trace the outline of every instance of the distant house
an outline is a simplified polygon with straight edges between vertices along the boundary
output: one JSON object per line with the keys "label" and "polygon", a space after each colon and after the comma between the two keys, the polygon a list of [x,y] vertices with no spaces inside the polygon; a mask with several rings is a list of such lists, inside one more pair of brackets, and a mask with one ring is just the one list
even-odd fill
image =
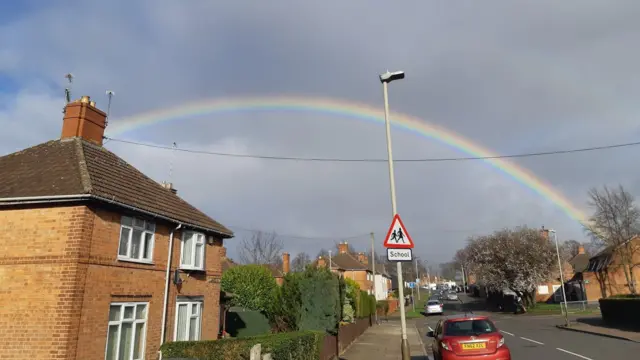
{"label": "distant house", "polygon": [[376,264],[375,285],[375,294],[376,300],[384,300],[388,299],[391,293],[392,278],[386,270],[385,264]]}
{"label": "distant house", "polygon": [[[613,295],[626,294],[630,294],[629,285],[623,269],[619,247],[608,246],[597,254],[589,259],[589,263],[587,269],[582,273],[586,296],[588,301],[595,301],[601,298],[605,298]],[[633,262],[633,279],[638,289],[640,274],[640,236],[635,236],[622,246],[630,246],[634,255]]]}
{"label": "distant house", "polygon": [[157,359],[159,346],[167,341],[216,339],[218,335],[222,241],[234,237],[231,231],[178,196],[172,184],[156,182],[101,145],[107,122],[106,114],[87,96],[65,105],[61,137],[0,158],[0,273],[3,289],[0,293],[0,329],[5,330],[0,347],[0,359]]}
{"label": "distant house", "polygon": [[274,264],[264,264],[263,266],[269,270],[278,285],[282,285],[284,280],[284,276],[289,273],[290,269],[290,254],[285,251],[282,255],[282,265]]}

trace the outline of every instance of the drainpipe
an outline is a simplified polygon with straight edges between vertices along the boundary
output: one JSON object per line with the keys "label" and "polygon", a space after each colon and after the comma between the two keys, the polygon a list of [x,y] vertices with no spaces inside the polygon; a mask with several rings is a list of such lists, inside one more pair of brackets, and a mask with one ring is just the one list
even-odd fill
{"label": "drainpipe", "polygon": [[[173,245],[174,233],[182,227],[182,224],[179,224],[176,228],[171,231],[169,241],[169,245],[167,262],[165,280],[164,297],[163,310],[161,332],[161,346],[165,341],[165,335],[167,312],[168,303],[169,295],[169,287],[171,278],[171,263],[173,251]],[[160,359],[162,356],[160,353]]]}

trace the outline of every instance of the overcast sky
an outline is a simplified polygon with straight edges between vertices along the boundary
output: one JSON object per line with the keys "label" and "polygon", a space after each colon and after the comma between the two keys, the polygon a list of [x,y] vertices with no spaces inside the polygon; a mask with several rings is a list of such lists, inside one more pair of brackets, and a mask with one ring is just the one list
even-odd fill
{"label": "overcast sky", "polygon": [[[60,136],[65,74],[74,73],[73,98],[88,94],[106,110],[105,89],[114,91],[111,126],[138,113],[223,97],[288,95],[331,98],[364,103],[382,109],[382,91],[376,75],[387,70],[406,70],[407,78],[390,86],[390,109],[412,115],[449,129],[499,154],[509,154],[597,146],[638,140],[638,100],[640,96],[639,2],[582,0],[458,1],[234,1],[116,0],[108,1],[5,1],[0,6],[0,154],[6,154]],[[181,153],[111,142],[105,146],[160,182],[171,178],[181,196],[236,231],[237,238],[225,242],[233,258],[237,242],[251,234],[247,229],[279,232],[292,255],[303,250],[312,255],[346,237],[359,251],[370,248],[368,233],[375,232],[378,250],[391,220],[388,171],[385,163],[331,163],[260,160]],[[469,236],[519,225],[557,229],[560,239],[587,240],[578,223],[549,201],[482,161],[395,164],[399,211],[416,245],[415,254],[434,263],[449,260]],[[118,135],[119,139],[201,150],[281,156],[364,158],[386,158],[384,126],[337,115],[277,110],[210,114],[152,125]],[[623,184],[636,194],[640,191],[634,160],[638,147],[611,150],[508,160],[548,182],[589,215],[586,192],[595,186]],[[394,155],[397,159],[467,156],[435,141],[393,128]]]}

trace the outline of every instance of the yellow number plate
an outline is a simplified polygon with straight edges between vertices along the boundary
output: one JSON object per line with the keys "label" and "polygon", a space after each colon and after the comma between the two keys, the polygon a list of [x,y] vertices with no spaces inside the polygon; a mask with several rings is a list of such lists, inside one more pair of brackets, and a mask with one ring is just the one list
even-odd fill
{"label": "yellow number plate", "polygon": [[461,344],[463,350],[483,349],[486,348],[486,343],[484,342],[480,342],[482,343],[473,343]]}

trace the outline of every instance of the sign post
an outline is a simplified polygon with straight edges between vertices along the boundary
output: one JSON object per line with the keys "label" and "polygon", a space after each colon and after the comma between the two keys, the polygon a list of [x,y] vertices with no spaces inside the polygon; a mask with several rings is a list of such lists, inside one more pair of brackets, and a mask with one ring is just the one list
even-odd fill
{"label": "sign post", "polygon": [[[387,251],[387,259],[390,261],[395,261],[399,265],[403,262],[409,262],[413,261],[412,250],[414,246],[412,239],[402,221],[401,217],[397,214],[395,214],[386,236],[383,244]],[[409,282],[408,285],[412,292],[411,296],[413,311],[415,311],[415,305],[414,290],[419,281],[417,278],[415,282]],[[399,281],[398,284],[400,297],[403,297],[402,287],[403,289],[405,284]],[[401,305],[404,304],[405,298],[400,299]],[[401,320],[404,319],[404,310],[401,313]],[[397,267],[401,270],[400,266]]]}

